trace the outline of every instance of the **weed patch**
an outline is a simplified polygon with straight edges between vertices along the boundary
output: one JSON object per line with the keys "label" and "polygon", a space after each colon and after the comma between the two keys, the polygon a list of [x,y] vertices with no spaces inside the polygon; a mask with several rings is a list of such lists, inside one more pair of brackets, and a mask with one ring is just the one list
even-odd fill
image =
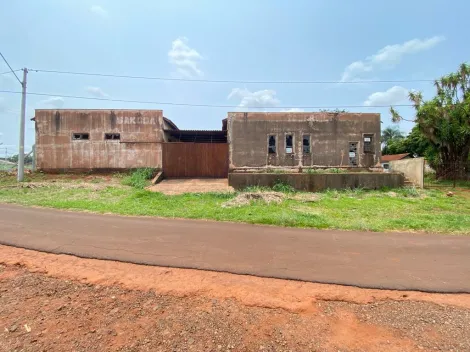
{"label": "weed patch", "polygon": [[155,169],[151,168],[142,168],[134,171],[129,175],[126,177],[122,178],[121,184],[133,187],[137,189],[143,189],[147,186],[149,185],[149,180],[153,177],[155,173]]}
{"label": "weed patch", "polygon": [[[102,213],[112,213],[124,215],[154,216],[174,218],[206,219],[309,228],[324,228],[350,230],[383,231],[414,231],[450,234],[470,234],[470,203],[467,191],[455,190],[452,197],[446,196],[447,190],[438,189],[426,190],[412,188],[373,190],[358,189],[348,190],[329,190],[319,193],[295,192],[287,185],[280,183],[276,184],[276,190],[260,187],[253,187],[238,193],[188,193],[171,196],[145,190],[153,171],[137,170],[131,174],[118,174],[103,182],[98,182],[85,176],[57,175],[52,181],[49,175],[27,175],[29,182],[18,184],[14,175],[0,174],[0,202]],[[243,199],[243,205],[231,204],[239,201]],[[125,180],[130,187],[119,185]],[[275,194],[276,200],[269,199],[270,195]],[[248,193],[258,194],[253,196]],[[222,206],[228,203],[232,205]]]}

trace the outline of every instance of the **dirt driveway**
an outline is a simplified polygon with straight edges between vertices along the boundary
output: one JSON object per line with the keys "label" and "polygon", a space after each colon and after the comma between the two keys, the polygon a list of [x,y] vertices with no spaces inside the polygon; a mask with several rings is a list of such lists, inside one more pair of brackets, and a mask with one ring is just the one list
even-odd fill
{"label": "dirt driveway", "polygon": [[196,193],[219,192],[232,192],[235,190],[228,185],[228,179],[217,179],[204,178],[200,179],[166,179],[156,185],[150,187],[149,190],[163,193],[167,195],[174,195],[186,193]]}
{"label": "dirt driveway", "polygon": [[145,266],[48,254],[0,245],[0,351],[243,351],[388,351],[470,351],[470,294],[453,295],[364,289],[332,285],[326,285],[195,270]]}

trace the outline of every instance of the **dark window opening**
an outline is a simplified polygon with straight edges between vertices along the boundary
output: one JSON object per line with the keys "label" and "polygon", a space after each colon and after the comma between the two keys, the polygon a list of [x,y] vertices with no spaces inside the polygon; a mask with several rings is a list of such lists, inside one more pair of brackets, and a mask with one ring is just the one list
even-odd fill
{"label": "dark window opening", "polygon": [[373,136],[372,134],[365,134],[363,140],[364,138],[364,145],[363,150],[364,148],[364,153],[374,153]]}
{"label": "dark window opening", "polygon": [[120,134],[118,133],[105,133],[105,140],[120,140]]}
{"label": "dark window opening", "polygon": [[304,135],[303,138],[303,153],[305,154],[309,154],[310,152],[310,136],[308,135]]}
{"label": "dark window opening", "polygon": [[268,141],[268,153],[271,154],[276,154],[276,136],[272,135],[270,135]]}
{"label": "dark window opening", "polygon": [[349,165],[352,166],[357,166],[357,142],[349,142]]}
{"label": "dark window opening", "polygon": [[285,150],[286,148],[286,153],[289,154],[293,153],[293,136],[291,135],[286,135],[286,145]]}
{"label": "dark window opening", "polygon": [[89,140],[89,133],[73,133],[72,138],[74,140]]}

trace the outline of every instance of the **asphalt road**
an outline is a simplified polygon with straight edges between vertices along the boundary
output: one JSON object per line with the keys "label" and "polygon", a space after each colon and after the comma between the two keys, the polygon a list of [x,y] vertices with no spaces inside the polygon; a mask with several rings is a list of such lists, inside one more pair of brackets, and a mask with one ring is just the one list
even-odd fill
{"label": "asphalt road", "polygon": [[128,217],[59,211],[0,204],[0,244],[9,245],[53,253],[70,254],[82,257],[104,259],[161,266],[202,269],[315,282],[340,284],[371,288],[380,288],[437,292],[470,292],[470,237],[400,233],[384,233],[329,231],[285,228],[221,222]]}

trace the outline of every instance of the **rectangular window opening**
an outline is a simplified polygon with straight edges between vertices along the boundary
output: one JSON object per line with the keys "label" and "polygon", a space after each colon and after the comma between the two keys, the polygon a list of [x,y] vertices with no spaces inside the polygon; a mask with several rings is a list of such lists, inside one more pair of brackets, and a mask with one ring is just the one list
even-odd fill
{"label": "rectangular window opening", "polygon": [[268,139],[268,153],[271,154],[276,154],[276,136],[272,135],[270,135]]}
{"label": "rectangular window opening", "polygon": [[303,138],[303,153],[305,154],[309,154],[310,152],[310,135],[304,135]]}
{"label": "rectangular window opening", "polygon": [[285,149],[287,154],[292,154],[293,152],[293,136],[291,135],[286,135],[286,144]]}
{"label": "rectangular window opening", "polygon": [[363,147],[364,153],[374,153],[373,137],[375,137],[371,134],[365,134],[363,140]]}
{"label": "rectangular window opening", "polygon": [[120,134],[118,133],[105,133],[105,140],[120,140]]}
{"label": "rectangular window opening", "polygon": [[72,138],[74,140],[89,140],[89,133],[73,133]]}
{"label": "rectangular window opening", "polygon": [[352,166],[357,166],[357,142],[349,142],[349,165]]}

